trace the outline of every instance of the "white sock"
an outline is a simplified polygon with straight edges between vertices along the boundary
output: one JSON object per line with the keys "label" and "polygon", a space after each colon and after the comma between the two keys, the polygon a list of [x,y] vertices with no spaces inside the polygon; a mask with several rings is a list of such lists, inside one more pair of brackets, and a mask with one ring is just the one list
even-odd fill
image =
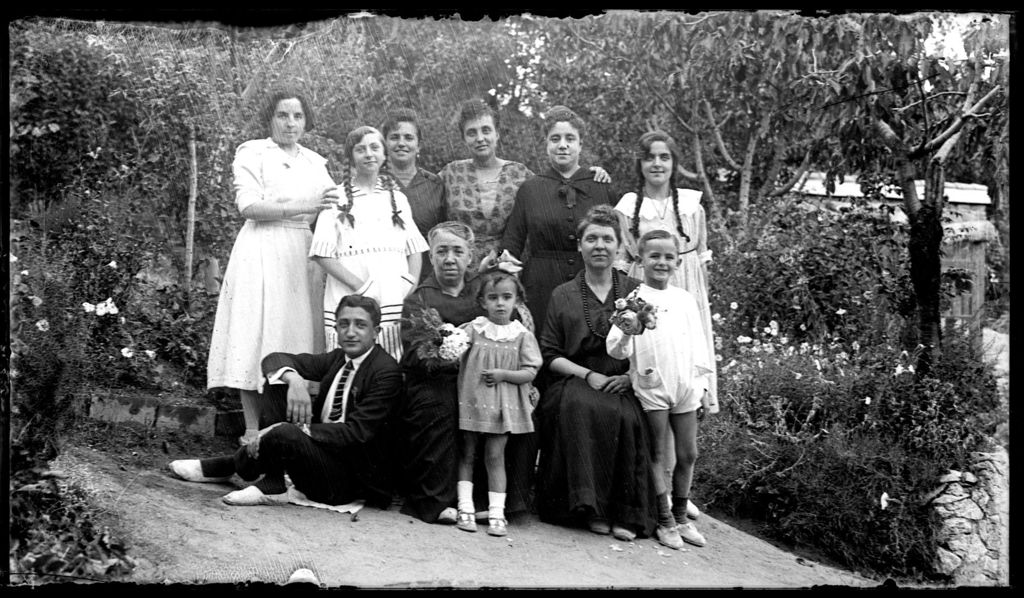
{"label": "white sock", "polygon": [[506,493],[502,492],[488,492],[489,504],[489,518],[504,519],[504,510],[506,497]]}
{"label": "white sock", "polygon": [[459,480],[457,484],[458,510],[461,512],[475,513],[475,509],[473,501],[473,482],[471,481]]}

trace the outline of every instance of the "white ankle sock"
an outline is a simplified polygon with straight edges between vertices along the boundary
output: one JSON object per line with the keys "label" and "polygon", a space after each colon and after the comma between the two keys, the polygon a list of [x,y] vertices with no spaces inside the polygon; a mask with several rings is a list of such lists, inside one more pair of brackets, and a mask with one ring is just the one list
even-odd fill
{"label": "white ankle sock", "polygon": [[489,504],[489,518],[504,519],[504,510],[506,497],[506,493],[502,492],[488,492]]}
{"label": "white ankle sock", "polygon": [[458,510],[462,512],[474,513],[475,509],[473,501],[473,482],[471,481],[459,480],[457,484]]}

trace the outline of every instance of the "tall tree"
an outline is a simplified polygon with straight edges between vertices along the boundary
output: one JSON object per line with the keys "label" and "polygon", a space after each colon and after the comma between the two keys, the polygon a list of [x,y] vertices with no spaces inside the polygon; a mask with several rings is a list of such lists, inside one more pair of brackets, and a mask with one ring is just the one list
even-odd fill
{"label": "tall tree", "polygon": [[[892,16],[871,16],[858,20],[859,34],[853,60],[833,80],[843,89],[838,112],[847,124],[840,132],[847,167],[860,170],[889,169],[902,192],[904,208],[911,225],[909,247],[911,275],[918,307],[918,343],[923,346],[918,363],[917,375],[926,375],[941,350],[941,328],[940,324],[942,216],[946,201],[944,190],[947,168],[965,132],[980,122],[995,118],[1007,111],[1008,54],[1007,19],[997,16],[980,18],[967,25],[964,38],[967,57],[954,58],[935,55],[925,44],[935,27],[934,18],[926,15]],[[998,135],[981,140],[986,143],[999,143]],[[916,180],[924,178],[923,194],[919,192]]]}

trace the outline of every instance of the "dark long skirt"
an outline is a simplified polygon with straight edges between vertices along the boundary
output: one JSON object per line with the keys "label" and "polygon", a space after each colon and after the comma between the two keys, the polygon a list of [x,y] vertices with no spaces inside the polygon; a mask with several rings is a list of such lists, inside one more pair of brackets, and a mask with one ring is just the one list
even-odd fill
{"label": "dark long skirt", "polygon": [[648,422],[639,404],[631,392],[615,395],[593,390],[582,379],[571,377],[555,381],[547,389],[538,405],[537,418],[541,453],[537,484],[538,499],[537,507],[541,520],[564,525],[581,525],[591,516],[602,517],[646,536],[652,535],[657,520],[656,491],[650,469],[651,441]]}
{"label": "dark long skirt", "polygon": [[456,496],[458,441],[458,405],[456,376],[448,372],[440,373],[433,378],[411,375],[407,372],[407,387],[406,402],[401,412],[402,460],[402,481],[405,497],[401,512],[433,524],[442,510],[450,506],[455,506]]}

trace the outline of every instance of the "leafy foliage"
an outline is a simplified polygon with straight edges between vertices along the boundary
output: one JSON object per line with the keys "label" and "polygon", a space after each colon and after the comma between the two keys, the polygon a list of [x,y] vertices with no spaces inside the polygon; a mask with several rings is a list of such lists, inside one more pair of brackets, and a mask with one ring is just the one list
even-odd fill
{"label": "leafy foliage", "polygon": [[12,581],[16,583],[68,581],[111,581],[125,578],[135,568],[135,562],[128,554],[128,547],[107,528],[96,523],[94,508],[82,490],[65,482],[61,473],[52,470],[27,447],[16,441],[11,445],[12,473],[10,481],[10,560]]}

